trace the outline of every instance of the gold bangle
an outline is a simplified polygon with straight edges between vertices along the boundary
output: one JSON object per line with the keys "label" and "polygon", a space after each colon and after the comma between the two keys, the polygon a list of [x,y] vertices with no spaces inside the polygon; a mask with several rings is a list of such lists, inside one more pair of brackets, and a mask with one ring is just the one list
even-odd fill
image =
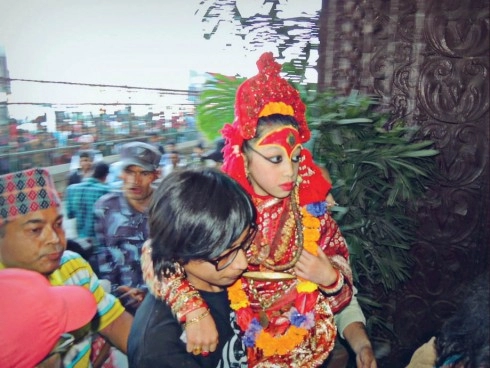
{"label": "gold bangle", "polygon": [[204,312],[196,317],[193,318],[188,321],[185,322],[184,326],[187,327],[187,326],[198,322],[210,314],[209,308],[208,310],[207,308]]}

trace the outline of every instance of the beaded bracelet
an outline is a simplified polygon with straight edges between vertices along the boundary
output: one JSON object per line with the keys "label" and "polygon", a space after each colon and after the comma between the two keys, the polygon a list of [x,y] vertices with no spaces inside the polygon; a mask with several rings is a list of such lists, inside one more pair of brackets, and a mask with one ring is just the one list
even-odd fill
{"label": "beaded bracelet", "polygon": [[210,314],[209,308],[208,310],[207,308],[204,312],[196,317],[193,318],[188,321],[185,322],[184,325],[186,327],[191,324],[197,323],[198,322]]}

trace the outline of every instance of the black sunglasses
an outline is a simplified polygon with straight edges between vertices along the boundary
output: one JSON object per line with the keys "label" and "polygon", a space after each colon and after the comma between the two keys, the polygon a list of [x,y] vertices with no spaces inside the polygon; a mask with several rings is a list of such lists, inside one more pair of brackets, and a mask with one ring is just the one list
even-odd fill
{"label": "black sunglasses", "polygon": [[249,228],[249,232],[244,240],[240,244],[240,245],[234,248],[227,253],[216,258],[211,260],[206,260],[215,266],[216,271],[220,271],[231,265],[240,250],[242,250],[245,252],[249,249],[253,241],[257,231],[257,227],[255,223],[252,223]]}

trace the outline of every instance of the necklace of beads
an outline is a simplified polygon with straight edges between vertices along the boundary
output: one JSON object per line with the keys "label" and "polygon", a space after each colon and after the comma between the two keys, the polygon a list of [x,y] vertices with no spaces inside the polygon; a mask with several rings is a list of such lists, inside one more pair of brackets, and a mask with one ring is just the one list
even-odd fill
{"label": "necklace of beads", "polygon": [[[271,260],[270,255],[271,249],[270,245],[262,241],[260,245],[254,244],[251,250],[251,254],[248,261],[252,264],[259,264],[272,271],[284,271],[292,268],[296,264],[300,257],[303,249],[303,232],[301,219],[301,215],[298,204],[298,189],[296,185],[291,196],[290,205],[285,211],[288,211],[288,218],[280,235],[280,243]],[[277,261],[281,260],[288,249],[289,248],[293,231],[293,222],[296,228],[294,245],[296,250],[291,260],[285,264],[276,265]],[[279,237],[276,230],[276,239]]]}

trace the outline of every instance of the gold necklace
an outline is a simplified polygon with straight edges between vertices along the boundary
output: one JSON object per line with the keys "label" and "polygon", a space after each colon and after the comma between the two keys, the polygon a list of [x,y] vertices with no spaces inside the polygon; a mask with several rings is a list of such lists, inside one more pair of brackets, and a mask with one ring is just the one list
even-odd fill
{"label": "gold necklace", "polygon": [[267,310],[270,307],[278,300],[287,293],[286,293],[294,284],[286,282],[277,282],[281,284],[279,290],[276,290],[273,295],[266,294],[264,298],[261,296],[256,287],[253,279],[248,280],[249,285],[249,289],[253,297],[259,302],[260,306],[263,311]]}
{"label": "gold necklace", "polygon": [[[303,248],[303,232],[300,211],[298,205],[298,187],[296,186],[291,196],[289,212],[289,217],[282,231],[280,245],[278,246],[274,256],[274,260],[269,259],[270,253],[270,245],[266,243],[256,244],[252,247],[252,255],[249,261],[252,264],[259,264],[270,270],[277,271],[284,271],[294,267],[301,255]],[[294,244],[297,249],[291,261],[282,265],[275,265],[276,262],[282,258],[289,246],[293,229],[292,224],[293,220],[296,227],[295,241]]]}

